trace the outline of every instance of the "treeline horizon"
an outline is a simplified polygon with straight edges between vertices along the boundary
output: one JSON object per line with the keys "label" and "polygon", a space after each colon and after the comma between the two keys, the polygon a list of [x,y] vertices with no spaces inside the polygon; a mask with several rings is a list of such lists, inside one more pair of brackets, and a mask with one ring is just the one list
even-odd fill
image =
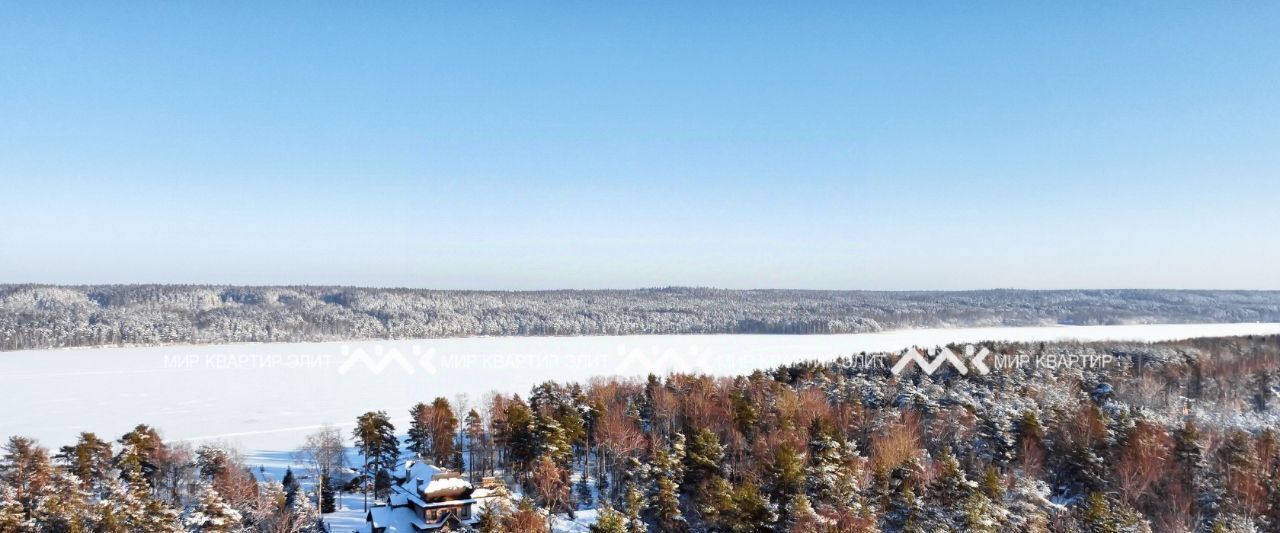
{"label": "treeline horizon", "polygon": [[1088,290],[864,291],[766,289],[745,290],[681,287],[617,290],[484,291],[326,286],[143,285],[57,285],[0,285],[0,350],[98,346],[391,339],[487,336],[550,336],[676,334],[814,334],[859,333],[912,328],[1280,321],[1280,291],[1118,289]]}

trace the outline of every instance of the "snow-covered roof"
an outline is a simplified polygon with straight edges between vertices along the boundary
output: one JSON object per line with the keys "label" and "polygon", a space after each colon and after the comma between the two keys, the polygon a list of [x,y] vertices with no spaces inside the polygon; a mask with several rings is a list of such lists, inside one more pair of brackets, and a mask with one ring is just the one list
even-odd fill
{"label": "snow-covered roof", "polygon": [[469,513],[468,518],[463,519],[454,513],[446,514],[433,523],[424,522],[421,509],[470,505],[477,503],[470,496],[473,491],[473,486],[458,473],[416,461],[408,461],[398,467],[393,476],[395,482],[387,505],[371,508],[367,518],[368,523],[362,531],[385,528],[386,533],[413,532],[441,527],[450,519],[466,524],[473,523],[477,518],[474,513]]}
{"label": "snow-covered roof", "polygon": [[458,476],[443,477],[438,475],[424,486],[421,491],[424,499],[431,500],[442,498],[453,498],[465,495],[472,489],[472,484]]}
{"label": "snow-covered roof", "polygon": [[373,528],[385,528],[385,533],[417,533],[427,529],[430,525],[423,521],[411,508],[405,507],[395,508],[384,506],[370,508],[369,518]]}
{"label": "snow-covered roof", "polygon": [[398,504],[415,503],[421,506],[433,501],[461,499],[466,498],[473,488],[471,483],[462,478],[460,474],[433,466],[424,462],[408,460],[398,468],[394,477],[398,484],[396,493],[402,494],[408,501]]}
{"label": "snow-covered roof", "polygon": [[371,523],[374,528],[383,528],[389,525],[391,517],[391,507],[371,507],[368,512],[367,521]]}

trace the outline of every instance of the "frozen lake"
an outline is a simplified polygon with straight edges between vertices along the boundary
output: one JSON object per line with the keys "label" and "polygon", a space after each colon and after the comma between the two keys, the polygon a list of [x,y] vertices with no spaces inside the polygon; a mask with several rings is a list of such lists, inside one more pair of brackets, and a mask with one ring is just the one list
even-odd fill
{"label": "frozen lake", "polygon": [[1046,341],[1059,340],[1167,340],[1196,337],[1280,333],[1280,323],[1026,327],[909,330],[867,334],[793,336],[757,335],[702,335],[591,337],[513,337],[277,344],[261,344],[48,350],[0,353],[0,437],[17,434],[33,437],[52,449],[71,442],[81,430],[114,439],[140,422],[156,426],[167,439],[216,439],[238,444],[244,449],[262,452],[293,450],[305,434],[326,423],[346,427],[360,412],[386,409],[400,426],[413,403],[466,392],[476,404],[487,391],[527,393],[531,386],[546,380],[583,381],[594,376],[640,376],[677,370],[729,375],[804,359],[831,359],[840,355],[986,340]]}

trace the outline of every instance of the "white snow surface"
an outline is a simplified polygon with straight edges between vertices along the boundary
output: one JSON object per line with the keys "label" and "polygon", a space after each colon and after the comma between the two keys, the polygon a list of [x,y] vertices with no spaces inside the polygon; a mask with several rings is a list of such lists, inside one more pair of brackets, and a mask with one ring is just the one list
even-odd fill
{"label": "white snow surface", "polygon": [[219,440],[262,457],[283,457],[300,445],[305,435],[326,424],[348,429],[359,413],[385,409],[399,427],[413,404],[467,392],[474,406],[487,391],[527,394],[531,386],[547,380],[584,381],[596,376],[641,376],[682,370],[728,376],[807,359],[826,360],[862,352],[896,351],[913,345],[926,346],[983,341],[1125,340],[1156,341],[1198,337],[1280,333],[1280,324],[1272,323],[1022,327],[905,330],[879,333],[830,335],[689,335],[461,338],[414,340],[72,349],[0,352],[0,437],[20,433],[53,448],[73,442],[80,431],[92,431],[112,440],[141,422],[157,427],[168,440]]}

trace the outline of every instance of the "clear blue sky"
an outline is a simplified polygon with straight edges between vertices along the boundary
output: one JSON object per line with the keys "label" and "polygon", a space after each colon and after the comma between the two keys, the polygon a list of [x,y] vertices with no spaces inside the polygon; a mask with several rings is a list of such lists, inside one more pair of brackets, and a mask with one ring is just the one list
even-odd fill
{"label": "clear blue sky", "polygon": [[134,282],[311,283],[502,289],[679,285],[859,289],[1069,287],[1280,288],[1280,4],[1272,2],[1159,2],[852,3],[738,2],[287,3],[235,2],[14,2],[0,10],[0,282]]}

